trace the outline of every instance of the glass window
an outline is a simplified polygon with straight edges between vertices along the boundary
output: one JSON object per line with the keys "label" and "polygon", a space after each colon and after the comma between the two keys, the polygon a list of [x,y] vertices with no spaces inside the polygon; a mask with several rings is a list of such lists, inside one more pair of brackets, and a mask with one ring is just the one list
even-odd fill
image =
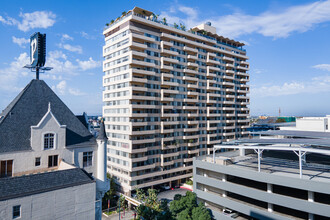
{"label": "glass window", "polygon": [[92,166],[92,164],[93,152],[91,151],[89,152],[83,152],[83,167],[87,167]]}
{"label": "glass window", "polygon": [[21,205],[15,205],[17,206],[13,206],[13,219],[15,219],[21,217]]}
{"label": "glass window", "polygon": [[44,149],[50,149],[54,148],[54,134],[52,133],[48,133],[44,135]]}
{"label": "glass window", "polygon": [[54,167],[58,166],[58,155],[50,155],[48,159],[48,167]]}
{"label": "glass window", "polygon": [[35,160],[35,166],[40,166],[41,162],[41,158],[40,157],[36,157]]}
{"label": "glass window", "polygon": [[1,172],[0,177],[10,177],[12,176],[12,172],[13,160],[7,160],[5,161],[1,161],[0,168]]}

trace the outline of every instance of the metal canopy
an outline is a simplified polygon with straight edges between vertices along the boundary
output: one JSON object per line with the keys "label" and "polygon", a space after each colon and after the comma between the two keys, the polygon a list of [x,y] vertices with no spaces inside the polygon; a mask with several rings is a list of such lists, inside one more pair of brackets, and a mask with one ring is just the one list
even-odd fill
{"label": "metal canopy", "polygon": [[312,148],[309,146],[304,145],[296,146],[284,146],[270,145],[266,146],[254,145],[215,145],[213,149],[213,163],[215,163],[215,151],[218,149],[251,149],[255,151],[257,153],[258,157],[258,172],[262,171],[261,170],[261,164],[262,152],[265,150],[289,151],[292,151],[298,156],[299,160],[299,168],[300,178],[302,178],[302,162],[305,161],[305,157],[306,153],[314,153],[318,154],[329,155],[330,157],[330,150],[318,149]]}

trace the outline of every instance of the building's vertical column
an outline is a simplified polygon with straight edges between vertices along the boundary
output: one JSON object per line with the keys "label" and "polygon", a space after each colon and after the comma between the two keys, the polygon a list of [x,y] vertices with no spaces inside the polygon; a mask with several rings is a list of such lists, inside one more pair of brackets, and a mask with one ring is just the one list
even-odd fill
{"label": "building's vertical column", "polygon": [[239,149],[240,156],[245,156],[245,149]]}
{"label": "building's vertical column", "polygon": [[[222,174],[222,182],[227,182],[227,175],[226,174]],[[227,197],[227,191],[223,190],[223,194],[222,195],[223,197]]]}
{"label": "building's vertical column", "polygon": [[[273,185],[269,183],[267,183],[267,193],[273,193]],[[268,212],[273,212],[273,204],[272,203],[268,203]]]}
{"label": "building's vertical column", "polygon": [[[314,192],[310,191],[308,191],[308,201],[310,202],[314,202]],[[314,220],[314,214],[310,213],[308,213],[308,220]]]}

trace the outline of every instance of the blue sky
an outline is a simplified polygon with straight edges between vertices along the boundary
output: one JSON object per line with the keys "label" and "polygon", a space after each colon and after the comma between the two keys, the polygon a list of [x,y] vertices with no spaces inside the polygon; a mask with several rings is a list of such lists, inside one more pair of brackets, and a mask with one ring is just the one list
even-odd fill
{"label": "blue sky", "polygon": [[21,67],[29,63],[29,36],[36,31],[47,34],[47,66],[52,66],[55,70],[41,74],[40,78],[46,81],[70,108],[77,114],[85,111],[89,114],[100,114],[102,107],[102,47],[104,43],[102,32],[106,23],[118,17],[123,11],[127,11],[136,6],[142,7],[168,19],[169,23],[184,23],[188,28],[210,20],[217,29],[218,34],[245,42],[250,64],[251,115],[278,115],[278,109],[281,108],[282,115],[305,116],[321,116],[330,113],[330,64],[330,1],[242,1],[153,1],[149,0],[139,1],[60,1],[27,1],[1,0],[0,6],[0,110],[4,109],[9,103],[30,80],[34,78],[34,74]]}

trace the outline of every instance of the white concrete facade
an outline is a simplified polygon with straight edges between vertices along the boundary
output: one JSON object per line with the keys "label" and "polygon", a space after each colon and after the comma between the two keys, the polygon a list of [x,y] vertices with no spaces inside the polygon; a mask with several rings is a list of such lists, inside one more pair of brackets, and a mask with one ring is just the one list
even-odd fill
{"label": "white concrete facade", "polygon": [[[182,30],[155,19],[154,13],[136,7],[104,30],[105,39],[103,68],[104,72],[103,83],[104,88],[103,97],[104,104],[103,111],[108,139],[108,172],[115,177],[122,187],[123,191],[127,195],[136,188],[151,187],[160,184],[179,184],[181,180],[192,176],[192,163],[193,157],[208,154],[214,144],[246,136],[249,119],[249,96],[249,88],[247,84],[249,80],[247,56],[242,43],[216,35],[216,29],[206,24],[198,26],[189,31]],[[208,36],[201,33],[208,32]]]}

